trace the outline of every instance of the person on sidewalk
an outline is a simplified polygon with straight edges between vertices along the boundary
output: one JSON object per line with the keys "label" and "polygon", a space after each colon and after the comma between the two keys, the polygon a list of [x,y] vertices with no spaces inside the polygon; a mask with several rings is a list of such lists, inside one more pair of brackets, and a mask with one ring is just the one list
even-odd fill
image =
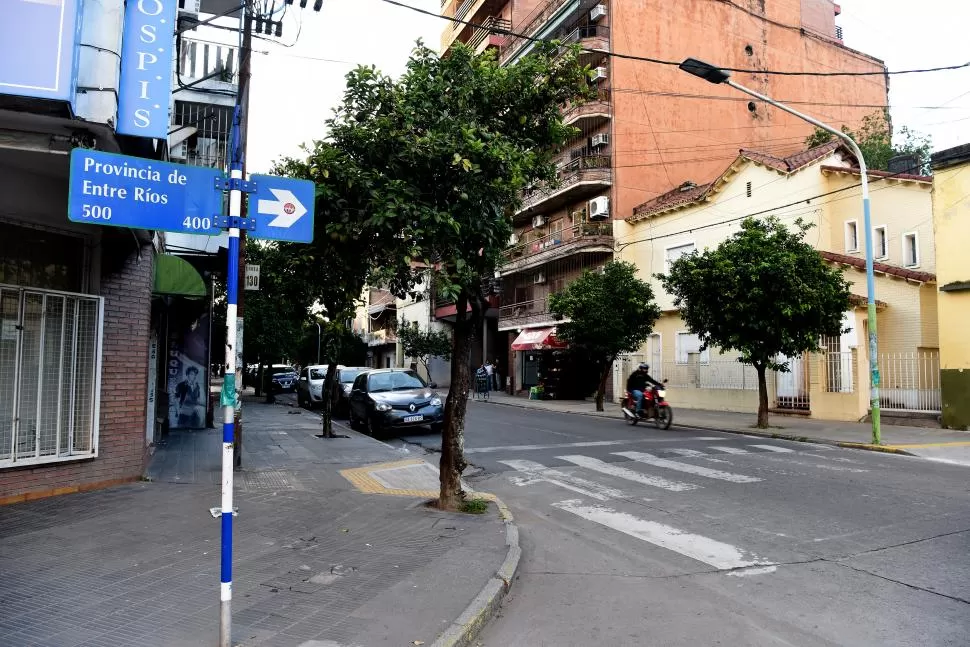
{"label": "person on sidewalk", "polygon": [[491,363],[492,369],[492,376],[493,390],[497,392],[502,389],[499,371],[499,365],[498,358]]}
{"label": "person on sidewalk", "polygon": [[634,397],[636,402],[636,409],[635,413],[639,415],[642,411],[642,407],[644,398],[644,392],[648,386],[653,386],[662,387],[662,383],[655,380],[649,375],[649,365],[645,363],[641,363],[635,371],[628,377],[626,388]]}
{"label": "person on sidewalk", "polygon": [[492,391],[493,381],[494,367],[492,363],[486,360],[483,366],[485,370],[486,376],[486,391]]}

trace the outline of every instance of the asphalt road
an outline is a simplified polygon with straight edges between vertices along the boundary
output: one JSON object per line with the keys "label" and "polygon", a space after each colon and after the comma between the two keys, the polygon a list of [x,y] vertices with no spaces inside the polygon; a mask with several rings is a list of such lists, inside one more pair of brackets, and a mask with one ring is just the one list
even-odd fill
{"label": "asphalt road", "polygon": [[[513,509],[524,550],[519,575],[504,608],[478,638],[484,647],[590,645],[673,646],[970,645],[970,493],[968,468],[899,456],[676,428],[667,431],[611,420],[470,402],[466,438],[467,459],[479,469],[466,479],[472,488],[496,493]],[[418,431],[389,442],[418,451],[434,451],[440,446],[438,436]]]}

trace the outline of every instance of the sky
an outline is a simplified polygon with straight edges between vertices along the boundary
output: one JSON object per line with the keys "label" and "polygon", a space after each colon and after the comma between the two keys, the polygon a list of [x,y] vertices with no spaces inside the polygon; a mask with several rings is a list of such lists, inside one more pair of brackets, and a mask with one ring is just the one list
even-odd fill
{"label": "sky", "polygon": [[[265,172],[280,155],[299,155],[301,143],[325,137],[325,122],[342,97],[345,75],[356,64],[371,64],[392,77],[402,73],[409,53],[419,38],[436,50],[445,21],[375,0],[325,0],[319,13],[293,5],[284,23],[283,43],[295,45],[287,48],[265,40],[254,40],[248,163],[250,172]],[[966,30],[970,22],[970,0],[924,0],[920,4],[907,0],[840,0],[842,14],[836,22],[843,27],[845,45],[884,60],[891,71],[965,63],[970,59]],[[935,151],[970,142],[970,68],[957,71],[893,76],[889,85],[894,127],[904,126],[931,136]],[[404,0],[411,5],[434,12],[440,11],[440,0]]]}

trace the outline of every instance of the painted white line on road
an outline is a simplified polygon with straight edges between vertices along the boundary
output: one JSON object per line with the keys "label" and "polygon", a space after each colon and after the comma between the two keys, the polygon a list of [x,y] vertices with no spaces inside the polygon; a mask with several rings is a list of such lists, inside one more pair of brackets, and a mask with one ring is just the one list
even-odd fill
{"label": "painted white line on road", "polygon": [[729,573],[730,576],[741,577],[753,576],[773,573],[777,571],[777,566],[773,565],[765,566],[741,570],[736,571]]}
{"label": "painted white line on road", "polygon": [[615,465],[590,457],[579,455],[557,456],[558,459],[567,461],[587,469],[641,484],[676,492],[692,490],[696,489],[700,486],[694,484],[672,481],[659,477],[643,474],[627,468]]}
{"label": "painted white line on road", "polygon": [[744,454],[749,454],[748,450],[741,448],[734,447],[728,446],[709,446],[708,449],[718,451],[729,454],[733,454],[737,455]]}
{"label": "painted white line on road", "polygon": [[868,469],[845,467],[827,464],[813,463],[785,458],[764,456],[761,460],[766,460],[805,467],[810,467],[823,470],[857,473],[865,473],[869,471]]}
{"label": "painted white line on road", "polygon": [[615,498],[624,498],[625,496],[622,491],[554,469],[545,466],[536,462],[525,460],[501,460],[500,462],[531,477],[530,481],[516,483],[521,486],[537,481],[544,481],[595,499],[603,501]]}
{"label": "painted white line on road", "polygon": [[763,479],[713,469],[681,462],[664,459],[646,453],[636,452],[617,452],[613,454],[646,464],[709,478],[736,483],[749,483],[758,482]]}
{"label": "painted white line on road", "polygon": [[673,448],[666,451],[685,457],[696,458],[706,457],[705,453],[697,450],[677,448]]}
{"label": "painted white line on road", "polygon": [[[491,453],[509,451],[531,451],[553,449],[560,449],[622,445],[644,443],[659,443],[672,442],[667,438],[638,438],[640,439],[620,440],[588,441],[571,443],[523,445],[495,446],[468,448],[464,450],[464,454]],[[702,440],[705,438],[686,438],[686,440]],[[682,442],[685,438],[677,438],[675,442]],[[705,439],[709,441],[718,439]]]}
{"label": "painted white line on road", "polygon": [[771,562],[764,561],[753,555],[747,555],[739,548],[704,536],[691,533],[663,524],[642,519],[633,515],[597,505],[584,505],[579,500],[570,500],[551,504],[555,507],[588,520],[712,566],[720,570],[740,568],[752,566],[770,566]]}
{"label": "painted white line on road", "polygon": [[794,450],[789,448],[772,445],[765,445],[757,444],[752,446],[766,451],[780,453],[794,453]]}

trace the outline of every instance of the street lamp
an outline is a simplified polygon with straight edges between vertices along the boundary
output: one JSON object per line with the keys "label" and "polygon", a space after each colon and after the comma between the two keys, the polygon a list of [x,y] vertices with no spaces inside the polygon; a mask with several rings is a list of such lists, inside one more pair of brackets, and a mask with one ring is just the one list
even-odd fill
{"label": "street lamp", "polygon": [[317,364],[319,365],[321,360],[320,356],[321,340],[321,326],[319,322],[316,322],[316,326],[318,331],[317,350]]}
{"label": "street lamp", "polygon": [[877,322],[875,299],[872,234],[867,169],[863,154],[853,139],[844,133],[830,126],[735,82],[730,79],[730,73],[698,59],[688,58],[679,65],[680,69],[714,84],[725,84],[741,92],[761,100],[820,128],[842,139],[857,158],[860,167],[865,235],[865,264],[867,284],[869,366],[870,370],[870,403],[872,426],[872,443],[879,445],[881,440],[879,393],[880,376],[878,367]]}

